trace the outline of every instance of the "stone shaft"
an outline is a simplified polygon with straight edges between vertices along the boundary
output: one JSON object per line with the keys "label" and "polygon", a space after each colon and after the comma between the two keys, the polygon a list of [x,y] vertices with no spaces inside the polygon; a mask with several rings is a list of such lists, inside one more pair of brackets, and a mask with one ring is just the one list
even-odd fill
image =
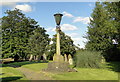
{"label": "stone shaft", "polygon": [[60,34],[58,30],[57,33],[57,39],[56,43],[57,41],[56,46],[56,55],[60,55],[61,54],[60,51]]}

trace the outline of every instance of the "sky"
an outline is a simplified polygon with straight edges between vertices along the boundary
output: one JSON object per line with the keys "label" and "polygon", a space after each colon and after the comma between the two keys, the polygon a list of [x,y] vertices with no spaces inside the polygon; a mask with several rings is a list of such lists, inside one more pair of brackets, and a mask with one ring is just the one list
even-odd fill
{"label": "sky", "polygon": [[55,33],[56,33],[55,31],[56,23],[53,15],[58,12],[63,14],[63,16],[61,22],[61,30],[67,35],[71,37],[74,42],[74,44],[78,46],[78,43],[80,46],[78,47],[83,48],[85,47],[85,42],[87,42],[87,40],[82,36],[85,36],[87,31],[87,27],[90,21],[92,10],[93,10],[95,6],[95,2],[13,2],[7,2],[0,5],[0,11],[1,13],[0,18],[6,15],[3,13],[7,10],[14,10],[12,9],[17,8],[21,10],[26,16],[36,20],[40,26],[45,28],[50,36],[52,38]]}

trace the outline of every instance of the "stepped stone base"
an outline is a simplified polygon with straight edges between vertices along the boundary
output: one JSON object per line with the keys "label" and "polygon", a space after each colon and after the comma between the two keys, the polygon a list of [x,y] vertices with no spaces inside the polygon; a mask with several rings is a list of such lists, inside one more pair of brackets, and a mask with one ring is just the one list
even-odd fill
{"label": "stepped stone base", "polygon": [[43,71],[50,72],[77,72],[77,70],[69,67],[69,63],[65,62],[49,62],[48,64],[48,68],[47,69],[43,69]]}
{"label": "stepped stone base", "polygon": [[62,55],[54,54],[53,58],[53,62],[49,62],[48,64],[48,68],[47,69],[43,69],[43,71],[50,72],[78,72],[74,69],[72,69],[69,67],[69,63],[64,61],[64,57]]}
{"label": "stepped stone base", "polygon": [[50,72],[48,71],[53,72],[67,72],[69,69],[69,64],[65,62],[49,62],[48,64],[48,68],[43,70],[43,71],[47,71]]}

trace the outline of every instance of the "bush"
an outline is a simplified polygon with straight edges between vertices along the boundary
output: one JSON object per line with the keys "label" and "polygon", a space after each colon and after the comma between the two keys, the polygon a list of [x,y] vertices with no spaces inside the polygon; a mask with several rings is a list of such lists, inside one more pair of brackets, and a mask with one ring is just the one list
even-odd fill
{"label": "bush", "polygon": [[85,68],[83,67],[88,68],[100,68],[101,66],[102,57],[100,52],[94,51],[89,51],[85,50],[83,51],[77,51],[77,54],[76,52],[75,57],[74,61],[76,61],[74,63],[76,67],[82,67]]}

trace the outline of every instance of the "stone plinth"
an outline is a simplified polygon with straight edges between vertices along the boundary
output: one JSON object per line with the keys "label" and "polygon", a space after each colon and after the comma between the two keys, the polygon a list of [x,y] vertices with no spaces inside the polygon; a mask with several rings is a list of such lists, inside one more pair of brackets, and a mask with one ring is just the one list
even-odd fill
{"label": "stone plinth", "polygon": [[64,57],[61,55],[54,54],[53,59],[54,62],[64,62]]}
{"label": "stone plinth", "polygon": [[69,63],[68,62],[64,62],[64,57],[61,55],[54,54],[53,58],[53,62],[49,62],[48,65],[48,67],[49,68],[45,69],[45,71],[54,72],[67,72],[69,69]]}
{"label": "stone plinth", "polygon": [[43,71],[48,72],[56,73],[63,72],[77,72],[77,69],[71,68],[69,67],[69,63],[67,62],[49,62],[48,64],[48,68],[47,69],[43,69]]}
{"label": "stone plinth", "polygon": [[48,64],[48,68],[43,71],[54,72],[68,72],[69,68],[69,64],[65,62],[49,62]]}

